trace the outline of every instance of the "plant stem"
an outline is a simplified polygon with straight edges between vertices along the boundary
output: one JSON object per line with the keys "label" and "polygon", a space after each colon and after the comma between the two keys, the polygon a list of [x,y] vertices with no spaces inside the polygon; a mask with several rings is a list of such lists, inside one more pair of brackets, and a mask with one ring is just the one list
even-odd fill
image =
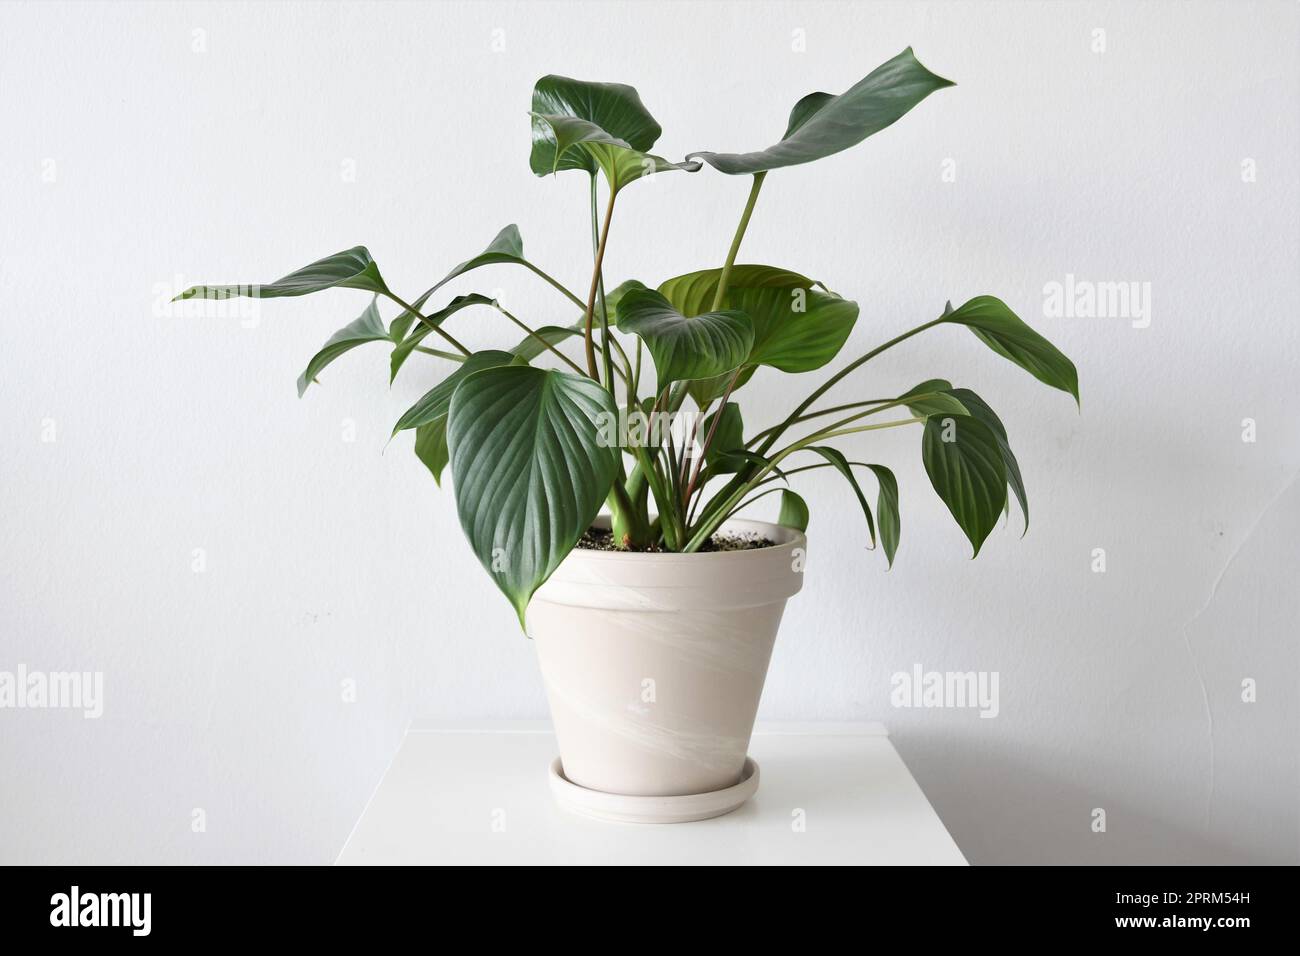
{"label": "plant stem", "polygon": [[462,364],[465,360],[466,356],[422,346],[416,346],[414,351]]}
{"label": "plant stem", "polygon": [[433,323],[409,304],[390,292],[384,293],[393,301],[415,317],[430,329],[438,334],[447,342],[466,356],[471,355],[471,351],[438,325]]}
{"label": "plant stem", "polygon": [[[867,406],[891,402],[895,399],[875,399],[843,404],[819,410],[802,415],[795,419],[791,424],[795,424],[834,413]],[[745,443],[746,448],[766,437],[781,426],[777,425],[761,431],[756,434]]]}
{"label": "plant stem", "polygon": [[552,286],[576,305],[581,310],[584,306],[582,300],[555,279],[536,266],[529,262],[524,261],[521,263]]}
{"label": "plant stem", "polygon": [[734,492],[709,517],[702,521],[683,549],[687,553],[696,551],[734,510],[736,505],[752,490],[786,457],[818,441],[849,434],[903,426],[925,421],[924,417],[920,417],[833,431],[818,432],[804,438],[781,450],[754,476],[746,481]]}
{"label": "plant stem", "polygon": [[732,269],[749,222],[758,196],[767,172],[755,173],[746,205],[736,231],[719,279],[712,306],[710,311],[718,311],[722,306],[729,282]]}
{"label": "plant stem", "polygon": [[562,353],[551,343],[544,338],[537,332],[516,317],[498,303],[494,302],[494,307],[517,326],[540,343],[559,358],[580,375],[584,374],[582,368]]}
{"label": "plant stem", "polygon": [[586,308],[584,320],[585,350],[589,376],[597,381],[601,381],[596,364],[593,334],[593,317],[605,251],[617,192],[611,188],[603,226],[600,233],[595,256],[595,263]]}
{"label": "plant stem", "polygon": [[[605,382],[611,396],[615,398],[612,358],[609,351],[610,335],[608,325],[608,316],[603,278],[603,271],[597,265],[597,297],[599,308],[602,347],[604,367],[603,371]],[[593,255],[600,256],[600,250],[597,232],[597,177],[593,174],[589,177],[590,183],[590,204],[592,225]]]}
{"label": "plant stem", "polygon": [[769,449],[782,432],[792,425],[813,403],[837,383],[859,367],[886,350],[921,332],[945,321],[943,316],[901,334],[872,350],[846,366],[830,378],[795,409],[787,419],[776,428],[759,450],[760,455]]}

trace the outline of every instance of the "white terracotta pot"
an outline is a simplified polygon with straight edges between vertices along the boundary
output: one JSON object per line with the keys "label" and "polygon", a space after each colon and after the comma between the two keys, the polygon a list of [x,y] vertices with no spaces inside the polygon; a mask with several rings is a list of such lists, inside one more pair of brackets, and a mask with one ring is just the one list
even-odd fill
{"label": "white terracotta pot", "polygon": [[805,536],[784,526],[736,519],[723,525],[723,531],[755,532],[777,543],[770,548],[698,554],[645,554],[574,550],[533,598],[527,613],[528,632],[535,640],[559,745],[563,776],[578,786],[607,793],[653,797],[708,793],[739,784],[770,656],[787,598],[801,590]]}

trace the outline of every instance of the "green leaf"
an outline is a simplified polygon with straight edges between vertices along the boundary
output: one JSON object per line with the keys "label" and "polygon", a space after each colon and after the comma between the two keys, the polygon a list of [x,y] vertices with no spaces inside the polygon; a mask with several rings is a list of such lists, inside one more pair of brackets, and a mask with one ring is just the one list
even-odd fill
{"label": "green leaf", "polygon": [[1006,500],[1007,476],[996,437],[987,425],[968,414],[928,418],[924,427],[922,451],[924,464],[932,485],[972,544],[975,556],[996,522]]}
{"label": "green leaf", "polygon": [[493,305],[494,300],[476,293],[457,297],[443,309],[427,317],[427,322],[422,321],[404,338],[397,344],[392,353],[390,363],[390,383],[394,381],[400,369],[413,351],[431,332],[431,326],[439,326],[449,317],[462,309],[475,305]]}
{"label": "green leaf", "polygon": [[610,490],[618,466],[618,448],[600,445],[597,432],[602,415],[617,416],[609,393],[589,378],[526,366],[509,365],[482,370],[465,378],[452,395],[448,423],[448,443],[459,517],[474,552],[515,608],[522,627],[526,608],[534,591],[550,576],[591,523]]}
{"label": "green leaf", "polygon": [[898,401],[904,401],[916,417],[926,417],[934,415],[965,415],[969,413],[965,406],[951,394],[952,386],[947,380],[933,379],[922,383],[900,396]]}
{"label": "green leaf", "polygon": [[322,370],[340,356],[361,344],[374,341],[391,342],[377,308],[378,296],[376,296],[361,316],[335,333],[309,362],[305,370],[300,376],[297,383],[298,394],[300,398]]}
{"label": "green leaf", "polygon": [[635,149],[622,139],[609,133],[597,124],[578,118],[562,115],[533,113],[534,122],[551,128],[555,154],[561,161],[565,156],[577,153],[585,155],[604,173],[611,188],[615,192],[634,181],[648,175],[677,170],[692,172],[699,170],[701,164],[691,161],[673,163],[660,157]]}
{"label": "green leaf", "polygon": [[793,491],[786,489],[782,489],[781,505],[776,524],[794,529],[800,532],[806,532],[809,521],[809,509],[803,498]]}
{"label": "green leaf", "polygon": [[851,464],[839,450],[829,446],[816,446],[806,449],[820,455],[845,477],[851,486],[859,502],[866,519],[873,549],[876,544],[876,533],[874,520],[867,500],[852,470]]}
{"label": "green leaf", "polygon": [[[704,407],[719,399],[726,391],[733,378],[733,372],[720,375],[691,381],[687,385],[687,391],[698,407]],[[739,375],[735,376],[735,384],[732,388],[733,393],[749,382],[758,367],[750,365],[741,368]]]}
{"label": "green leaf", "polygon": [[[722,409],[711,414],[702,421],[699,433],[700,440],[706,440],[712,432],[713,438],[706,451],[705,462],[709,467],[711,475],[738,472],[744,464],[732,453],[743,450],[743,422],[739,405],[729,401]],[[718,419],[717,429],[713,431],[715,418]]]}
{"label": "green leaf", "polygon": [[499,264],[518,264],[531,268],[531,264],[525,259],[521,235],[516,224],[510,224],[500,230],[483,252],[460,263],[432,287],[422,298],[426,298],[440,287],[463,274],[486,265]]}
{"label": "green leaf", "polygon": [[658,389],[663,389],[671,382],[712,377],[734,370],[742,364],[753,344],[753,326],[746,315],[733,311],[719,311],[688,317],[677,311],[662,294],[650,290],[636,290],[626,294],[619,303],[617,321],[619,329],[639,336],[650,350],[656,368]]}
{"label": "green leaf", "polygon": [[365,247],[358,246],[317,261],[272,283],[264,285],[241,285],[193,286],[180,294],[172,301],[196,298],[225,299],[236,297],[269,298],[305,295],[336,287],[358,289],[378,294],[388,293],[376,264]]}
{"label": "green leaf", "polygon": [[917,61],[910,47],[882,65],[841,95],[813,93],[801,99],[792,110],[786,132],[781,141],[765,150],[741,154],[705,152],[690,153],[686,159],[700,158],[725,174],[750,174],[814,161],[847,149],[894,123],[935,90],[953,85],[951,81],[933,74]]}
{"label": "green leaf", "polygon": [[[558,326],[552,325],[542,326],[535,329],[536,335],[552,346],[556,345],[568,338],[583,334],[584,328],[580,323],[574,326]],[[528,335],[510,350],[513,354],[530,361],[548,350],[534,335]]]}
{"label": "green leaf", "polygon": [[452,395],[459,384],[470,375],[484,369],[514,364],[527,365],[525,360],[511,353],[497,350],[487,350],[470,354],[462,364],[445,379],[425,394],[403,414],[393,428],[392,436],[405,429],[418,428],[440,420],[445,423]]}
{"label": "green leaf", "polygon": [[[843,346],[858,317],[858,305],[831,293],[814,289],[815,281],[792,271],[764,265],[734,265],[722,306],[748,314],[754,327],[754,344],[745,364],[767,365],[789,373],[819,369],[831,361]],[[681,313],[692,316],[712,306],[722,269],[710,269],[669,279],[658,289]]]}
{"label": "green leaf", "polygon": [[569,117],[584,121],[598,129],[604,135],[624,143],[631,149],[644,152],[652,148],[663,130],[642,103],[638,93],[633,87],[622,84],[583,81],[550,74],[537,80],[532,97],[532,148],[529,167],[540,177],[559,170],[582,169],[594,175],[597,169],[596,161],[589,151],[558,149],[554,125],[539,116]]}
{"label": "green leaf", "polygon": [[449,460],[446,432],[446,421],[443,419],[417,428],[414,449],[417,456],[426,466],[432,474],[436,483],[440,486],[442,472]]}
{"label": "green leaf", "polygon": [[1077,370],[1071,361],[1047,340],[1016,316],[1004,302],[992,296],[978,296],[943,316],[943,321],[964,325],[993,350],[1027,371],[1045,384],[1069,393],[1079,402]]}
{"label": "green leaf", "polygon": [[952,390],[951,394],[967,408],[970,414],[988,426],[996,438],[999,450],[1006,472],[1008,483],[1013,491],[1021,509],[1025,524],[1022,534],[1027,533],[1029,522],[1029,515],[1026,492],[1017,460],[1010,447],[1005,427],[994,411],[972,390],[962,388]]}
{"label": "green leaf", "polygon": [[[570,337],[585,334],[585,316],[578,318],[571,326],[546,325],[536,329],[537,334],[552,346]],[[627,292],[647,288],[644,284],[636,280],[627,280],[606,294],[609,327],[616,327],[616,306]],[[528,360],[535,358],[547,350],[536,337],[530,335],[525,337],[510,351]],[[598,352],[601,345],[597,342]]]}
{"label": "green leaf", "polygon": [[879,487],[877,509],[881,544],[887,558],[888,566],[892,568],[899,541],[901,521],[900,517],[897,482],[891,470],[883,465],[867,465],[876,476]]}

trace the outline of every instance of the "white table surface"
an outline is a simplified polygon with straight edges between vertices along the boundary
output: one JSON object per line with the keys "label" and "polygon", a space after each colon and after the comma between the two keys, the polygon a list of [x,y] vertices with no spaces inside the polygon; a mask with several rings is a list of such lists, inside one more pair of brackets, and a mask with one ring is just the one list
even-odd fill
{"label": "white table surface", "polygon": [[419,721],[413,723],[336,861],[338,865],[410,864],[765,864],[966,865],[965,860],[879,724],[759,724],[749,750],[760,766],[761,782],[756,796],[732,814],[706,821],[666,825],[617,824],[588,819],[556,806],[548,787],[548,766],[557,752],[554,736],[546,722],[507,722],[460,725]]}

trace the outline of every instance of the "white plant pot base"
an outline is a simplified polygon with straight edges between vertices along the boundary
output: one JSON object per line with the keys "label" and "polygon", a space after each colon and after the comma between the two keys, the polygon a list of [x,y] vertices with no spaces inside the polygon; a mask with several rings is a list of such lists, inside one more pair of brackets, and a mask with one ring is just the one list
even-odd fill
{"label": "white plant pot base", "polygon": [[759,767],[752,757],[746,757],[739,782],[732,786],[711,792],[671,796],[643,796],[609,793],[582,787],[568,780],[564,775],[561,758],[557,756],[550,765],[549,781],[552,794],[560,806],[582,815],[609,822],[652,824],[657,823],[686,823],[722,816],[740,807],[757,791],[760,779]]}
{"label": "white plant pot base", "polygon": [[800,532],[768,523],[733,519],[722,530],[760,535],[774,542],[766,548],[693,554],[572,551],[534,597],[527,612],[528,632],[534,638],[563,766],[552,773],[551,786],[562,803],[596,817],[647,822],[702,819],[735,810],[758,786],[758,774],[747,754],[769,660],[787,599],[801,589],[806,540]]}

